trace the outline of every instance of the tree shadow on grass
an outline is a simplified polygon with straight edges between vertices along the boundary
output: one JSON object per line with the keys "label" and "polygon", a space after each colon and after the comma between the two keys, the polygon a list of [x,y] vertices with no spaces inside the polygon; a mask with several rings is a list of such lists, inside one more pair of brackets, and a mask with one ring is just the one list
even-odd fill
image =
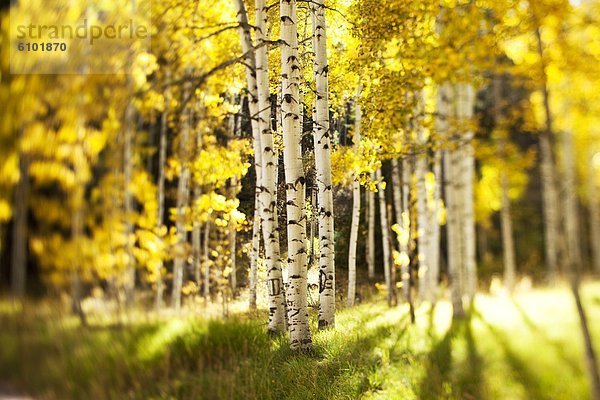
{"label": "tree shadow on grass", "polygon": [[[434,400],[458,396],[467,400],[474,399],[481,400],[485,399],[483,368],[483,359],[477,351],[471,325],[471,313],[467,313],[465,318],[452,320],[451,325],[443,337],[433,344],[425,362],[425,375],[421,382],[419,393],[422,400]],[[467,352],[466,359],[462,361],[452,359],[452,352],[453,342],[464,339]],[[430,337],[435,340],[432,331],[433,317],[431,317],[429,331]]]}
{"label": "tree shadow on grass", "polygon": [[542,341],[554,349],[556,353],[561,359],[565,365],[569,367],[575,375],[580,375],[584,373],[580,364],[568,356],[565,350],[565,346],[559,342],[551,339],[546,332],[537,325],[529,316],[520,304],[513,300],[513,305],[520,315],[527,327]]}
{"label": "tree shadow on grass", "polygon": [[504,352],[506,361],[510,366],[515,378],[521,385],[527,394],[527,398],[539,400],[550,399],[546,393],[545,389],[536,375],[532,370],[534,367],[520,357],[511,347],[508,339],[506,335],[487,321],[483,317],[480,313],[476,313],[477,317],[490,332],[493,336]]}

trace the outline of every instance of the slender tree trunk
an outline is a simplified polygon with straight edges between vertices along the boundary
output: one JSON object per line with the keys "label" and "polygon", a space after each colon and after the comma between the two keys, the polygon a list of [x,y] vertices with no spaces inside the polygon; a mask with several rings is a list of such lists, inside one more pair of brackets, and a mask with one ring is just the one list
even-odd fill
{"label": "slender tree trunk", "polygon": [[[258,90],[258,108],[259,142],[258,153],[262,161],[260,165],[261,181],[260,189],[259,206],[262,210],[261,215],[261,223],[268,277],[269,309],[269,325],[268,329],[271,334],[284,332],[286,328],[286,311],[284,287],[282,274],[278,222],[277,197],[278,167],[278,154],[275,148],[273,133],[270,122],[271,109],[269,87],[267,47],[263,46],[256,51],[256,73]],[[259,44],[266,40],[267,26],[267,12],[265,0],[255,0],[256,24],[256,36]]]}
{"label": "slender tree trunk", "polygon": [[[462,237],[462,231],[459,218],[459,198],[462,194],[459,188],[458,181],[460,170],[460,153],[454,149],[446,149],[444,152],[444,166],[446,195],[447,215],[446,229],[447,231],[447,252],[450,295],[453,308],[453,317],[460,317],[464,316],[464,310],[462,302],[462,262],[463,264],[461,247]],[[450,96],[450,90],[445,84],[442,90]],[[456,98],[452,95],[452,102],[456,104]],[[444,132],[447,136],[448,132]]]}
{"label": "slender tree trunk", "polygon": [[[255,213],[253,221],[252,238],[251,247],[252,245],[250,260],[249,283],[249,307],[254,311],[257,307],[257,291],[258,269],[259,258],[260,238],[260,218],[257,218],[257,213]],[[255,196],[255,210],[260,207],[258,196]]]}
{"label": "slender tree trunk", "polygon": [[597,275],[600,274],[600,203],[598,199],[600,198],[600,192],[598,184],[598,176],[595,170],[592,158],[590,157],[588,164],[589,165],[588,176],[587,189],[589,213],[590,245],[592,252],[593,267],[594,271]]}
{"label": "slender tree trunk", "polygon": [[[178,182],[176,206],[177,208],[176,229],[177,233],[177,250],[174,262],[172,297],[172,307],[179,312],[181,305],[181,292],[183,285],[185,260],[187,259],[185,252],[185,246],[187,242],[187,232],[185,226],[185,219],[184,208],[188,205],[189,201],[190,170],[188,165],[189,155],[190,113],[189,109],[182,110],[181,132],[179,140],[179,151],[180,173]],[[189,94],[189,87],[187,84],[183,94],[185,99]]]}
{"label": "slender tree trunk", "polygon": [[[416,186],[417,194],[416,198],[417,218],[417,241],[418,245],[419,277],[419,298],[422,300],[429,299],[431,288],[429,285],[430,281],[429,273],[430,275],[429,265],[427,257],[430,253],[430,241],[428,222],[429,222],[427,206],[427,192],[426,185],[427,163],[426,154],[418,154],[416,162]],[[422,137],[420,142],[423,143]]]}
{"label": "slender tree trunk", "polygon": [[504,278],[505,286],[509,292],[512,292],[514,288],[516,279],[516,257],[515,253],[513,233],[510,200],[508,194],[509,187],[508,180],[506,173],[502,172],[500,177],[501,181],[502,199],[500,215],[501,223],[502,242],[504,267]]}
{"label": "slender tree trunk", "polygon": [[[443,158],[449,157],[449,151],[443,151],[439,149],[434,149],[434,174],[435,178],[433,218],[436,220],[433,223],[432,254],[431,261],[433,273],[432,279],[435,283],[436,287],[439,280],[440,266],[440,247],[441,227],[438,220],[439,211],[441,207],[443,186],[445,182],[445,190],[447,195],[449,189],[448,178],[444,181],[442,170]],[[451,95],[448,84],[444,84],[437,87],[437,115],[435,120],[437,133],[441,136],[448,136],[449,120],[451,109],[450,99]],[[446,211],[448,216],[448,205],[446,201]],[[447,176],[449,171],[445,171]]]}
{"label": "slender tree trunk", "polygon": [[500,216],[503,254],[504,274],[504,284],[509,293],[513,293],[516,279],[516,258],[512,224],[511,207],[509,195],[509,183],[508,176],[504,169],[507,167],[508,163],[506,149],[506,143],[508,140],[508,133],[503,131],[501,127],[504,118],[502,102],[500,77],[496,76],[493,81],[493,89],[495,120],[495,128],[498,135],[499,145],[498,154],[503,163],[502,170],[500,174],[501,198],[501,205]]}
{"label": "slender tree trunk", "polygon": [[331,166],[331,136],[329,116],[329,105],[328,72],[326,22],[324,0],[315,0],[311,6],[314,49],[315,53],[314,72],[316,83],[316,122],[314,132],[316,175],[317,179],[320,255],[319,260],[321,281],[324,285],[320,289],[319,318],[319,329],[326,329],[335,326],[335,278],[334,225],[333,188]]}
{"label": "slender tree trunk", "polygon": [[[232,293],[232,297],[235,298],[236,296],[237,284],[237,276],[236,253],[237,227],[235,221],[231,217],[228,224],[228,235],[230,258],[231,271],[230,282]],[[230,192],[231,190],[230,199],[236,199],[238,191],[238,181],[236,176],[231,178],[230,186],[231,185]]]}
{"label": "slender tree trunk", "polygon": [[[167,86],[165,93],[165,106],[161,116],[161,121],[159,143],[158,178],[158,187],[157,228],[163,227],[164,222],[165,183],[165,168],[167,156],[167,142],[168,120],[170,109],[171,96],[169,87],[171,79],[170,67],[168,65],[165,70],[165,82]],[[162,275],[163,261],[161,260],[156,267],[156,292],[155,307],[157,311],[162,307],[163,303],[164,284]]]}
{"label": "slender tree trunk", "polygon": [[261,216],[260,197],[262,182],[261,153],[261,142],[259,120],[257,120],[259,109],[259,100],[257,76],[257,63],[258,55],[252,50],[253,46],[249,22],[245,4],[243,0],[235,0],[238,21],[240,25],[238,29],[242,50],[246,56],[244,60],[248,93],[248,99],[253,137],[254,163],[256,176],[255,195],[254,220],[252,235],[252,250],[250,264],[250,296],[249,301],[251,309],[256,307],[256,283],[257,269],[260,249],[260,224]]}
{"label": "slender tree trunk", "polygon": [[27,215],[28,209],[29,187],[28,162],[25,154],[22,154],[19,158],[19,170],[20,176],[19,181],[16,187],[15,194],[12,240],[11,284],[11,293],[14,298],[24,298],[26,289],[26,270],[27,266],[28,220]]}
{"label": "slender tree trunk", "polygon": [[598,369],[598,364],[596,354],[590,332],[587,316],[580,297],[579,288],[579,277],[573,277],[571,283],[571,288],[575,300],[582,333],[584,341],[584,345],[586,364],[590,381],[591,400],[600,400],[600,373]]}
{"label": "slender tree trunk", "polygon": [[[360,225],[360,203],[361,199],[360,184],[358,180],[358,176],[354,176],[353,187],[353,200],[352,217],[350,237],[348,261],[348,289],[347,306],[350,307],[354,306],[356,295],[356,258],[358,237],[358,233]],[[361,131],[362,111],[359,103],[360,89],[360,85],[357,91],[357,97],[355,101],[355,127],[353,137],[353,144],[356,151],[360,141]]]}
{"label": "slender tree trunk", "polygon": [[433,173],[434,177],[433,202],[428,214],[430,219],[429,226],[431,231],[429,263],[430,269],[430,292],[431,296],[429,300],[433,303],[437,302],[439,288],[438,288],[440,265],[439,267],[440,253],[440,226],[438,217],[440,208],[442,187],[441,156],[441,151],[435,148],[433,158]]}
{"label": "slender tree trunk", "polygon": [[[400,270],[400,278],[403,285],[403,297],[406,301],[404,281],[404,266],[406,258],[405,257],[405,243],[403,239],[406,236],[403,230],[404,226],[402,214],[402,202],[401,183],[399,167],[397,159],[393,158],[391,160],[391,167],[392,187],[395,222],[397,229],[395,229],[397,236],[398,251],[400,255],[400,262],[399,266]],[[396,271],[396,261],[392,265],[392,269]]]}
{"label": "slender tree trunk", "polygon": [[573,142],[573,137],[571,131],[567,131],[562,134],[563,160],[564,175],[562,192],[564,193],[564,216],[567,250],[568,259],[571,267],[577,270],[581,269],[582,259],[580,243],[579,216],[576,182],[576,175]]}
{"label": "slender tree trunk", "polygon": [[411,287],[411,261],[410,257],[411,229],[411,214],[410,197],[412,182],[412,166],[409,158],[402,159],[402,201],[401,205],[402,209],[402,236],[400,242],[401,247],[400,252],[405,254],[401,267],[401,277],[404,297],[412,306]]}
{"label": "slender tree trunk", "polygon": [[540,149],[542,190],[543,211],[545,242],[545,249],[546,261],[548,269],[548,278],[551,283],[555,283],[558,272],[559,236],[560,234],[558,204],[559,204],[557,191],[555,166],[551,143],[553,134],[552,123],[552,117],[550,109],[550,96],[547,84],[544,57],[543,44],[539,27],[535,31],[538,48],[538,53],[541,59],[541,67],[543,75],[543,81],[542,88],[545,116],[545,126],[543,130],[540,134],[540,139],[539,143]]}
{"label": "slender tree trunk", "polygon": [[[283,42],[281,50],[282,78],[282,103],[285,177],[286,181],[288,244],[288,291],[287,295],[288,317],[291,349],[295,351],[310,351],[312,347],[312,341],[308,323],[307,294],[306,233],[306,219],[304,193],[305,189],[305,180],[302,160],[299,92],[300,78],[300,67],[298,55],[298,46],[296,4],[296,0],[280,0],[281,38]],[[320,291],[333,289],[334,281],[328,276],[320,275]]]}
{"label": "slender tree trunk", "polygon": [[391,167],[392,189],[394,207],[394,211],[395,223],[400,227],[402,227],[402,192],[399,163],[397,159],[393,158],[391,160]]}
{"label": "slender tree trunk", "polygon": [[[80,264],[81,260],[79,254],[77,254],[73,262],[71,273],[71,299],[73,311],[80,319],[82,325],[87,326],[87,320],[81,304],[82,295],[81,269],[82,269]],[[75,190],[80,193],[75,195],[75,202],[80,204],[75,206],[71,222],[71,239],[77,248],[75,249],[79,249],[79,243],[83,234],[83,206],[82,202],[83,198],[83,194],[79,188]]]}
{"label": "slender tree trunk", "polygon": [[134,233],[133,228],[132,216],[133,208],[133,201],[130,187],[132,178],[133,164],[133,139],[135,127],[134,107],[133,103],[129,103],[125,112],[124,151],[124,207],[127,243],[126,242],[127,261],[125,281],[125,304],[128,309],[133,305],[135,293],[135,261],[133,252],[134,242],[132,237]]}
{"label": "slender tree trunk", "polygon": [[[368,268],[368,276],[369,280],[373,280],[375,277],[375,193],[370,190],[366,190],[367,200],[367,218],[368,226],[366,250],[366,260]],[[370,179],[374,181],[374,175],[375,174],[371,173]]]}
{"label": "slender tree trunk", "polygon": [[[474,206],[474,191],[475,165],[473,143],[472,143],[474,135],[472,131],[467,131],[465,134],[464,154],[462,161],[464,164],[461,176],[463,192],[462,196],[463,202],[463,210],[462,214],[464,251],[463,260],[466,273],[466,285],[465,290],[471,302],[477,292],[477,271],[476,248],[476,236]],[[461,116],[465,123],[469,123],[473,117],[475,93],[472,84],[463,84],[459,86],[459,101],[463,102]]]}
{"label": "slender tree trunk", "polygon": [[206,305],[210,297],[210,269],[211,263],[209,250],[210,240],[211,223],[209,214],[205,223],[204,229],[203,246],[203,253],[204,261],[203,259],[204,267],[204,275],[203,296]]}
{"label": "slender tree trunk", "polygon": [[71,297],[73,311],[80,319],[83,326],[87,326],[87,319],[81,304],[82,295],[82,284],[81,279],[83,268],[81,253],[81,240],[84,234],[84,215],[85,193],[85,181],[82,177],[82,173],[85,167],[85,157],[83,153],[84,125],[83,121],[77,121],[77,141],[75,149],[76,154],[74,166],[74,175],[76,184],[71,195],[72,206],[71,227],[71,241],[74,246],[75,251],[74,258],[71,262]]}
{"label": "slender tree trunk", "polygon": [[385,195],[385,182],[383,182],[383,178],[381,173],[381,169],[377,169],[375,176],[378,182],[378,193],[380,216],[380,222],[382,235],[383,261],[385,282],[386,284],[388,306],[395,306],[397,303],[397,297],[395,287],[395,282],[392,282],[391,265],[390,266],[391,256],[389,234],[390,225],[389,227],[387,212],[387,207]]}

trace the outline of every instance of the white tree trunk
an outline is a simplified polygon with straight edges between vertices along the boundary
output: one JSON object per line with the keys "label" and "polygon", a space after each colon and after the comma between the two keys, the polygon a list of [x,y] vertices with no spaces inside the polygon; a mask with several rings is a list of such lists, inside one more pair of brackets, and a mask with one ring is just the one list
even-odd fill
{"label": "white tree trunk", "polygon": [[[157,194],[158,198],[157,217],[157,228],[163,226],[164,220],[165,186],[165,168],[167,156],[167,142],[168,120],[170,110],[171,94],[170,90],[171,78],[171,73],[170,68],[168,65],[165,70],[165,83],[167,86],[165,93],[165,105],[161,116],[161,120],[159,144],[159,149]],[[155,307],[157,311],[162,307],[163,303],[164,284],[162,274],[163,263],[162,260],[156,265],[156,292]]]}
{"label": "white tree trunk", "polygon": [[134,242],[132,237],[134,232],[132,219],[133,201],[130,188],[133,169],[133,140],[135,128],[134,113],[134,104],[129,103],[125,112],[124,147],[124,164],[123,168],[124,176],[124,209],[127,241],[126,245],[127,259],[127,264],[125,274],[125,301],[127,307],[131,307],[134,301],[135,283],[135,260],[133,252]]}
{"label": "white tree trunk", "polygon": [[314,134],[316,175],[318,194],[319,246],[320,253],[319,260],[321,281],[323,285],[320,290],[319,319],[318,323],[320,330],[335,326],[335,278],[334,225],[333,190],[331,166],[331,134],[329,116],[329,103],[327,47],[326,22],[324,0],[315,0],[310,7],[312,16],[314,53],[315,51],[314,72],[316,83],[316,116]]}
{"label": "white tree trunk", "polygon": [[[230,282],[232,293],[232,297],[236,298],[237,282],[237,275],[236,252],[237,231],[237,227],[235,221],[231,217],[228,223],[228,235],[231,271],[230,272]],[[237,177],[233,176],[230,182],[231,187],[230,190],[231,191],[230,198],[235,201],[239,190]]]}
{"label": "white tree trunk", "polygon": [[435,149],[433,157],[433,172],[434,178],[433,203],[428,211],[430,231],[430,251],[428,259],[430,271],[429,277],[430,279],[430,294],[431,296],[429,300],[433,303],[437,301],[438,295],[440,248],[440,232],[441,228],[439,222],[439,214],[441,199],[442,184],[441,159],[441,150]]}
{"label": "white tree trunk", "polygon": [[[350,236],[348,260],[348,288],[347,307],[353,307],[356,297],[356,256],[357,250],[358,234],[360,223],[360,203],[361,199],[360,184],[358,180],[358,176],[354,176],[352,187],[353,189],[353,199],[352,218]],[[360,142],[362,113],[361,108],[359,103],[360,87],[359,87],[355,104],[355,127],[353,137],[353,144],[356,150]]]}
{"label": "white tree trunk", "polygon": [[[261,176],[260,193],[258,207],[262,209],[260,216],[268,275],[269,311],[269,333],[275,333],[285,332],[286,327],[286,312],[284,288],[281,266],[281,259],[278,226],[277,197],[278,155],[274,145],[273,134],[270,123],[271,109],[269,87],[267,47],[261,45],[256,52],[256,72],[258,91],[258,118],[260,146],[258,152],[261,158],[260,172]],[[266,38],[267,29],[266,24],[267,20],[266,5],[264,0],[255,0],[256,22],[256,37],[259,44],[263,43]]]}
{"label": "white tree trunk", "polygon": [[498,138],[499,142],[498,156],[503,162],[502,170],[500,174],[501,200],[500,220],[501,226],[504,272],[504,285],[510,294],[513,292],[516,280],[516,258],[512,224],[511,207],[509,192],[510,184],[507,172],[503,170],[508,165],[507,161],[506,144],[509,139],[507,133],[502,132],[501,127],[504,117],[504,113],[502,104],[501,83],[500,77],[496,76],[493,81],[493,89],[495,120],[495,127],[502,136]]}
{"label": "white tree trunk", "polygon": [[381,168],[376,171],[375,177],[378,182],[378,191],[377,193],[379,201],[380,219],[380,223],[382,234],[383,262],[388,304],[390,306],[396,305],[397,301],[397,297],[395,291],[395,282],[392,281],[391,266],[391,253],[389,235],[390,226],[388,221],[387,210],[387,205],[385,195],[385,184],[381,172]]}
{"label": "white tree trunk", "polygon": [[[474,207],[474,191],[475,165],[473,143],[474,134],[471,130],[464,133],[465,143],[463,149],[463,154],[462,161],[464,164],[461,176],[463,193],[462,194],[463,203],[462,212],[463,236],[464,248],[463,261],[466,273],[465,280],[465,291],[470,301],[472,301],[477,291],[476,237]],[[459,100],[462,104],[460,117],[466,124],[470,123],[474,113],[475,92],[472,84],[461,84],[459,87]]]}
{"label": "white tree trunk", "polygon": [[[461,171],[460,164],[460,160],[461,154],[456,149],[448,148],[444,150],[443,160],[445,177],[447,218],[446,224],[447,236],[447,253],[450,295],[453,308],[453,317],[460,317],[464,315],[464,310],[462,302],[462,288],[463,273],[462,245],[461,247],[463,233],[461,228],[459,203],[462,192],[459,187],[458,180]],[[456,105],[456,97],[454,91],[450,87],[445,84],[441,89],[444,96],[446,96],[451,100],[453,105]],[[449,139],[448,131],[440,132]],[[450,117],[451,112],[447,112],[446,117]],[[457,114],[454,110],[452,114]]]}
{"label": "white tree trunk", "polygon": [[[367,200],[367,220],[368,226],[366,250],[366,260],[368,268],[368,276],[369,280],[373,280],[375,276],[375,193],[370,190],[366,190]],[[374,175],[375,174],[371,173],[370,179],[374,181]]]}
{"label": "white tree trunk", "polygon": [[259,110],[258,99],[258,88],[256,64],[258,55],[253,50],[253,46],[250,27],[246,7],[243,0],[234,0],[239,24],[238,32],[242,49],[245,55],[244,61],[248,94],[248,102],[251,120],[250,122],[253,135],[254,164],[256,176],[255,195],[254,220],[252,234],[252,251],[250,255],[250,272],[249,305],[252,309],[256,307],[256,283],[257,269],[260,247],[260,221],[261,217],[260,196],[262,181],[261,152],[261,143],[259,122],[256,118]]}
{"label": "white tree trunk", "polygon": [[[286,179],[288,250],[288,280],[287,307],[291,349],[295,351],[310,351],[312,347],[312,340],[308,323],[307,292],[306,233],[305,190],[305,180],[302,160],[299,91],[300,79],[300,67],[298,55],[298,41],[296,19],[296,0],[280,0],[281,38],[283,42],[281,47],[282,81],[282,101],[285,179]],[[327,289],[334,281],[321,276],[320,290]]]}
{"label": "white tree trunk", "polygon": [[501,225],[504,269],[504,282],[505,286],[509,292],[513,291],[515,285],[516,275],[516,259],[513,234],[510,199],[508,194],[509,188],[508,178],[506,172],[501,172],[501,181],[502,199],[500,215]]}
{"label": "white tree trunk", "polygon": [[408,301],[412,301],[410,297],[410,260],[409,247],[411,239],[411,226],[410,203],[410,194],[412,183],[412,168],[410,160],[407,158],[402,159],[402,201],[401,205],[402,213],[402,236],[400,246],[401,246],[400,251],[406,255],[401,266],[401,276],[404,298]]}
{"label": "white tree trunk", "polygon": [[391,161],[392,192],[393,196],[394,210],[395,223],[400,227],[402,227],[402,191],[399,164],[397,158],[392,158]]}
{"label": "white tree trunk", "polygon": [[[431,289],[430,284],[428,256],[430,253],[429,233],[430,229],[428,225],[429,221],[428,214],[426,181],[427,167],[427,162],[426,155],[421,153],[417,157],[415,169],[417,194],[416,199],[417,223],[418,262],[419,262],[418,272],[419,282],[419,298],[422,300],[429,298]],[[419,141],[423,146],[424,141],[421,137]]]}
{"label": "white tree trunk", "polygon": [[[185,249],[188,235],[185,226],[185,218],[184,209],[189,203],[189,188],[191,175],[188,163],[189,161],[189,139],[191,123],[190,119],[191,117],[189,107],[182,111],[181,122],[181,131],[179,139],[179,147],[178,152],[180,167],[180,175],[178,181],[176,205],[177,211],[176,223],[177,239],[177,249],[174,261],[172,296],[172,306],[177,312],[181,307],[181,292],[183,284],[184,267],[187,259]],[[189,84],[184,90],[184,99],[189,95]]]}

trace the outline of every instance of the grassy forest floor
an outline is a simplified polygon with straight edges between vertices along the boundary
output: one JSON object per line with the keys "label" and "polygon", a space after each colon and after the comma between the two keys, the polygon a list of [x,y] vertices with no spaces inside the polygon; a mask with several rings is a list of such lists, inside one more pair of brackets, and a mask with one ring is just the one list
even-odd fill
{"label": "grassy forest floor", "polygon": [[[0,303],[0,383],[38,398],[61,399],[348,399],[587,399],[588,392],[581,337],[573,300],[566,288],[538,289],[509,298],[480,295],[468,320],[451,323],[451,305],[441,301],[432,313],[427,305],[417,309],[417,324],[411,327],[406,306],[390,309],[382,302],[362,304],[338,313],[336,330],[314,333],[315,355],[291,355],[285,338],[271,340],[265,334],[266,312],[240,314],[225,321],[200,319],[195,317],[139,322],[123,327],[108,324],[82,328],[74,318],[40,317],[44,308],[38,305],[34,311],[20,312],[8,301]],[[582,291],[596,346],[600,348],[600,282],[584,284]]]}

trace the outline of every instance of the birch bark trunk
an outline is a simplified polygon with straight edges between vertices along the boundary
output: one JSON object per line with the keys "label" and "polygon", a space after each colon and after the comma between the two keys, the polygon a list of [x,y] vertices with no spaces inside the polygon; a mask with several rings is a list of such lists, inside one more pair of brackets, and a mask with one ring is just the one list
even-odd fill
{"label": "birch bark trunk", "polygon": [[[463,182],[463,213],[462,220],[463,224],[464,258],[466,277],[465,281],[466,285],[465,290],[470,302],[473,301],[477,288],[476,236],[474,208],[474,192],[475,164],[473,142],[474,133],[469,129],[465,133],[464,155],[462,161],[464,164],[461,179]],[[470,84],[460,84],[461,93],[459,95],[463,103],[461,118],[468,127],[473,117],[474,113],[474,105],[475,95],[473,86]]]}
{"label": "birch bark trunk", "polygon": [[402,160],[402,231],[403,236],[401,239],[401,251],[406,255],[401,266],[401,277],[404,297],[411,305],[413,300],[411,296],[411,273],[410,269],[411,265],[410,253],[411,233],[411,221],[412,217],[410,211],[411,207],[410,202],[411,197],[412,175],[412,166],[409,158],[406,158]]}
{"label": "birch bark trunk", "polygon": [[328,62],[327,55],[327,32],[324,0],[315,0],[311,6],[314,49],[315,53],[314,72],[316,83],[316,126],[314,130],[315,160],[318,193],[319,245],[320,254],[319,258],[320,274],[324,286],[320,288],[319,329],[325,329],[335,326],[335,271],[333,190],[331,166],[331,134],[329,116]]}
{"label": "birch bark trunk", "polygon": [[[430,230],[428,224],[429,222],[427,204],[427,192],[426,185],[427,163],[426,154],[418,153],[415,168],[417,197],[416,198],[417,220],[417,237],[418,259],[419,265],[418,269],[419,291],[419,298],[422,300],[429,298],[431,289],[430,285],[430,276],[429,263],[427,257],[430,253],[430,238],[428,234]],[[426,142],[423,136],[423,132],[419,132],[418,143],[423,147]]]}
{"label": "birch bark trunk", "polygon": [[[161,121],[159,143],[158,177],[157,188],[158,203],[157,212],[157,228],[163,227],[164,221],[165,185],[165,168],[167,156],[167,142],[168,120],[170,110],[171,98],[170,84],[171,82],[171,71],[168,65],[165,70],[165,82],[166,86],[165,97],[165,106],[161,116]],[[157,311],[162,307],[163,303],[164,284],[162,274],[163,264],[162,260],[157,264],[156,271],[156,290],[155,307]]]}
{"label": "birch bark trunk", "polygon": [[433,172],[434,178],[433,203],[429,212],[429,216],[430,220],[429,224],[431,231],[429,264],[430,266],[430,296],[429,300],[433,303],[437,301],[439,293],[438,283],[439,281],[439,273],[440,269],[439,265],[440,255],[440,234],[441,228],[439,222],[439,213],[441,200],[442,184],[441,159],[441,151],[435,148],[433,158]]}
{"label": "birch bark trunk", "polygon": [[[504,169],[500,172],[501,200],[501,206],[500,215],[503,255],[504,273],[504,284],[509,293],[513,293],[516,279],[516,258],[512,224],[511,207],[509,195],[509,183],[508,176]],[[503,109],[501,91],[501,82],[499,77],[495,77],[493,83],[493,88],[495,119],[495,128],[500,136],[499,139],[499,158],[507,165],[506,142],[508,139],[508,133],[502,131],[501,126],[503,122]]]}
{"label": "birch bark trunk", "polygon": [[[464,316],[464,310],[462,302],[462,251],[461,247],[462,237],[462,231],[459,218],[459,196],[463,193],[459,190],[458,181],[460,169],[460,155],[458,151],[452,148],[452,143],[444,151],[443,157],[445,190],[447,210],[447,221],[446,225],[447,235],[447,253],[450,294],[451,300],[453,307],[453,317],[460,317]],[[447,95],[453,106],[446,115],[449,117],[456,115],[456,97],[454,91],[450,88],[448,84],[444,84],[441,89],[443,94]],[[442,133],[448,139],[453,139],[448,131]]]}
{"label": "birch bark trunk", "polygon": [[[266,46],[260,46],[256,52],[256,72],[258,92],[258,118],[260,147],[259,152],[261,159],[260,171],[261,177],[260,193],[257,205],[261,210],[261,228],[264,246],[268,277],[269,305],[269,332],[274,333],[284,332],[286,328],[286,310],[284,288],[282,273],[278,223],[277,196],[278,168],[278,154],[275,147],[273,133],[270,122],[271,108],[268,71],[268,56]],[[267,28],[267,12],[265,0],[255,0],[256,22],[256,35],[257,41],[260,45],[266,40]]]}
{"label": "birch bark trunk", "polygon": [[[177,211],[176,221],[177,241],[177,250],[174,262],[172,296],[171,294],[172,306],[178,312],[181,307],[181,292],[183,284],[184,267],[186,260],[185,248],[188,235],[185,226],[185,218],[184,209],[189,203],[190,170],[188,165],[189,157],[190,111],[187,106],[182,112],[181,119],[181,133],[179,139],[179,144],[178,155],[180,166],[180,175],[178,181],[176,205]],[[185,85],[183,97],[188,98],[190,89],[189,83]]]}
{"label": "birch bark trunk", "polygon": [[[303,168],[301,142],[301,126],[300,105],[299,101],[300,69],[298,54],[298,46],[296,4],[296,0],[280,0],[281,35],[282,43],[281,51],[282,79],[282,104],[284,152],[284,163],[286,186],[287,210],[288,252],[288,278],[287,307],[291,350],[304,352],[312,350],[312,340],[308,323],[307,292],[306,228],[306,216],[304,195],[306,182]],[[333,280],[326,276],[320,275],[320,291],[326,290],[333,287]]]}
{"label": "birch bark trunk", "polygon": [[124,153],[123,155],[124,159],[123,171],[124,175],[124,209],[127,241],[126,245],[127,259],[127,264],[125,272],[125,303],[128,308],[133,305],[135,292],[135,261],[133,251],[134,242],[133,235],[133,224],[132,220],[133,202],[132,196],[130,188],[133,169],[133,139],[135,126],[134,113],[135,112],[133,103],[129,103],[125,112]]}
{"label": "birch bark trunk", "polygon": [[[358,234],[360,223],[360,207],[361,197],[360,184],[358,180],[358,176],[355,176],[353,183],[353,198],[352,219],[350,237],[348,261],[348,290],[347,307],[353,307],[356,297],[356,254],[357,250]],[[353,145],[356,150],[360,141],[362,112],[359,102],[360,86],[357,90],[357,97],[355,101],[355,127],[353,137]]]}
{"label": "birch bark trunk", "polygon": [[390,225],[389,227],[387,212],[387,207],[385,195],[385,184],[382,176],[381,169],[377,169],[375,177],[378,182],[378,193],[380,216],[380,223],[382,235],[383,260],[385,283],[386,283],[387,301],[389,306],[395,306],[397,303],[397,298],[395,288],[395,282],[392,282],[391,265],[390,266],[391,256],[389,234]]}

